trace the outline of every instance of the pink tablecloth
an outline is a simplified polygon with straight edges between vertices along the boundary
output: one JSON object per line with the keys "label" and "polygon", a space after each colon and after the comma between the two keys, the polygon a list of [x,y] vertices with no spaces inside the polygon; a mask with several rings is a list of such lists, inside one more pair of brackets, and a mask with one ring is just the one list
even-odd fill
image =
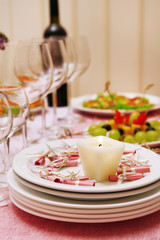
{"label": "pink tablecloth", "polygon": [[[8,206],[2,207],[0,210],[0,239],[5,240],[23,240],[28,239],[41,240],[56,239],[54,240],[87,239],[123,239],[156,240],[160,240],[160,210],[154,213],[146,216],[135,219],[118,222],[93,224],[71,223],[57,221],[45,219],[30,214],[23,211],[17,208],[10,200]],[[89,117],[86,122],[82,122],[77,129],[79,131],[92,121]],[[17,151],[16,146],[15,149]]]}
{"label": "pink tablecloth", "polygon": [[157,212],[144,217],[141,217],[136,219],[118,222],[108,223],[93,224],[71,223],[57,221],[45,219],[38,217],[34,216],[19,209],[10,202],[8,206],[1,208],[0,213],[0,239],[5,240],[32,240],[30,239],[39,240],[47,240],[51,239],[56,240],[77,240],[81,239],[85,240],[106,239],[126,239],[133,240],[131,239],[140,240],[160,240],[160,211]]}

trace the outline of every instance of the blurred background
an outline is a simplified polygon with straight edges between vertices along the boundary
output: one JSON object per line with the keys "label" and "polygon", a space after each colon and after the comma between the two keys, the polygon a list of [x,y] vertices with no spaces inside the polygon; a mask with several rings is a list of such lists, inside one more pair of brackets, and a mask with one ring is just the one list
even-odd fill
{"label": "blurred background", "polygon": [[[59,22],[66,30],[69,36],[75,37],[78,35],[86,35],[89,42],[91,61],[89,68],[78,80],[73,82],[73,90],[74,96],[78,96],[87,94],[91,94],[103,91],[106,80],[111,80],[111,91],[138,92],[142,92],[148,84],[153,83],[154,85],[148,93],[160,96],[160,16],[159,12],[160,8],[160,0],[57,0],[0,0],[0,31],[6,34],[10,40],[26,40],[35,37],[42,37],[46,28],[56,20],[55,15],[59,18]],[[54,8],[56,3],[58,11]]]}

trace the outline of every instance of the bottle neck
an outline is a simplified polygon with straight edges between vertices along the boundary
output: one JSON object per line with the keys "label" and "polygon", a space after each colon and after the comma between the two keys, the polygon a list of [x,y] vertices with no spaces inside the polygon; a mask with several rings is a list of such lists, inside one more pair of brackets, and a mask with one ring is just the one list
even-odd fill
{"label": "bottle neck", "polygon": [[51,25],[53,23],[59,25],[60,25],[59,14],[58,4],[58,0],[50,0],[50,11],[51,21]]}
{"label": "bottle neck", "polygon": [[53,23],[59,25],[60,25],[59,16],[52,16],[51,19],[51,23]]}

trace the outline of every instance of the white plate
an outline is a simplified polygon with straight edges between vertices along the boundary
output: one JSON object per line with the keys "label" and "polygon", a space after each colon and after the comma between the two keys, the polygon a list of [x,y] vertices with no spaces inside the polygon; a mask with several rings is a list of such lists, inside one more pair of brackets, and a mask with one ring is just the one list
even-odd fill
{"label": "white plate", "polygon": [[[74,110],[90,114],[99,115],[108,116],[112,116],[115,114],[115,110],[107,109],[99,109],[83,107],[83,102],[86,101],[94,99],[97,97],[97,94],[92,94],[94,95],[86,95],[78,97],[72,99],[71,105]],[[155,105],[153,108],[147,110],[150,112],[153,111],[160,109],[160,97],[152,95],[146,94],[146,99],[147,97],[149,101]],[[143,94],[138,93],[120,92],[119,95],[123,95],[130,98],[138,96],[143,96]],[[129,114],[135,111],[136,110],[118,110],[121,112],[127,114]],[[142,110],[141,112],[143,112]]]}
{"label": "white plate", "polygon": [[38,210],[34,209],[32,205],[28,206],[24,203],[22,203],[16,199],[11,195],[10,194],[11,201],[19,208],[28,213],[41,217],[53,220],[64,221],[68,222],[87,223],[95,223],[110,222],[114,222],[118,221],[127,220],[144,216],[152,213],[159,210],[160,208],[156,206],[153,206],[150,208],[149,209],[145,208],[141,211],[137,213],[133,211],[129,212],[128,212],[127,216],[111,217],[107,216],[103,218],[89,218],[91,219],[84,217],[86,218],[78,218],[79,214],[75,217],[70,217],[60,216],[55,213],[56,214],[48,214],[44,211],[40,209]]}
{"label": "white plate", "polygon": [[[12,166],[15,173],[19,176],[27,181],[45,187],[58,190],[65,191],[73,192],[94,193],[98,193],[115,192],[129,190],[149,185],[159,180],[160,178],[160,156],[157,154],[145,148],[138,147],[139,159],[148,159],[151,166],[151,172],[141,179],[134,181],[130,182],[126,182],[119,184],[116,182],[110,182],[108,181],[96,183],[95,187],[89,186],[83,186],[71,185],[56,183],[40,178],[39,174],[34,173],[30,167],[31,158],[33,161],[33,157],[31,157],[31,154],[41,153],[43,151],[47,149],[46,144],[42,143],[23,150],[15,156]],[[64,140],[59,140],[46,143],[56,151],[64,149],[64,142],[72,146],[76,144],[77,139],[68,139]],[[80,172],[83,176],[83,169],[80,163],[78,167],[66,168],[62,169],[60,172],[68,174],[68,171]],[[138,148],[130,144],[126,144],[126,149],[133,149]]]}
{"label": "white plate", "polygon": [[19,195],[29,199],[33,202],[38,202],[44,205],[54,206],[58,207],[69,208],[72,210],[74,208],[78,209],[93,210],[97,209],[98,210],[102,209],[118,208],[130,206],[133,206],[137,204],[141,204],[156,199],[160,199],[160,186],[152,190],[145,193],[139,194],[138,195],[121,198],[106,200],[88,201],[68,199],[66,198],[57,197],[53,195],[43,193],[29,188],[17,181],[12,171],[8,171],[8,182],[10,191],[19,194]]}
{"label": "white plate", "polygon": [[[76,199],[88,200],[105,199],[118,198],[122,197],[135,195],[141,193],[146,192],[155,188],[158,186],[160,186],[160,181],[158,181],[147,186],[136,189],[119,192],[115,192],[109,193],[111,192],[105,193],[98,193],[100,194],[94,193],[78,193],[62,191],[51,189],[39,186],[31,183],[25,180],[14,173],[13,173],[15,177],[19,182],[28,187],[35,190],[53,195],[67,198]],[[10,171],[12,171],[11,169]]]}

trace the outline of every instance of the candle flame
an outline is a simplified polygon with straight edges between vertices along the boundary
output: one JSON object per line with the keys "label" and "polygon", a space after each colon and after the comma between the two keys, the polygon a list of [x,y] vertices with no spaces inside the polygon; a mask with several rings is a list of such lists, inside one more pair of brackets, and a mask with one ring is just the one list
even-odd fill
{"label": "candle flame", "polygon": [[103,136],[99,136],[98,141],[98,145],[101,146],[102,146],[103,142]]}

